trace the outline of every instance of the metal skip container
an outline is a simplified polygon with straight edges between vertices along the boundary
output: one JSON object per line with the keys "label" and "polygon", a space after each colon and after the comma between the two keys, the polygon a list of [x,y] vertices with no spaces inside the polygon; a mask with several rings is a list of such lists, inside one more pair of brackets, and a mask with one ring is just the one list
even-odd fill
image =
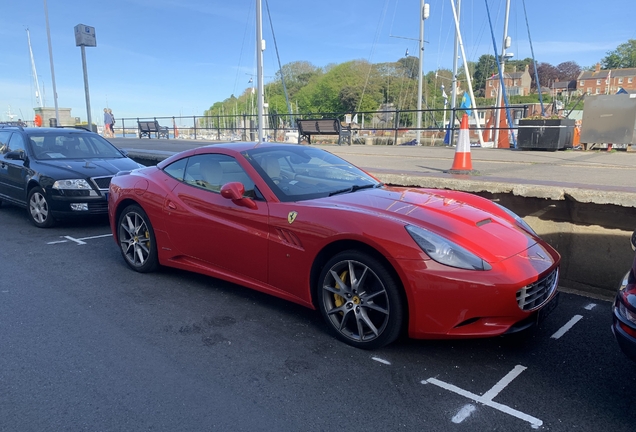
{"label": "metal skip container", "polygon": [[613,95],[589,95],[585,97],[583,115],[581,125],[581,133],[580,142],[587,144],[599,144],[603,143],[614,144],[636,144],[636,94],[615,94]]}

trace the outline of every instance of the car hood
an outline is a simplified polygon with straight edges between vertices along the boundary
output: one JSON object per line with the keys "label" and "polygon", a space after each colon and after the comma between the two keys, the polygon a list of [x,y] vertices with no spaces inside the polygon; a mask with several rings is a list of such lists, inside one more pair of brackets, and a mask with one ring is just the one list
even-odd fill
{"label": "car hood", "polygon": [[89,159],[71,159],[38,161],[39,170],[49,176],[57,179],[78,177],[77,178],[106,176],[113,175],[120,171],[136,169],[140,166],[130,158],[125,158]]}
{"label": "car hood", "polygon": [[452,191],[403,188],[392,187],[374,188],[346,194],[337,195],[324,199],[332,205],[343,206],[359,212],[372,213],[378,216],[389,218],[399,223],[415,225],[427,229],[440,235],[471,251],[491,263],[500,261],[522,252],[536,244],[536,240],[517,225],[482,208],[473,203],[484,199],[484,204],[489,204],[485,199],[471,196],[472,205],[458,198],[456,192]]}

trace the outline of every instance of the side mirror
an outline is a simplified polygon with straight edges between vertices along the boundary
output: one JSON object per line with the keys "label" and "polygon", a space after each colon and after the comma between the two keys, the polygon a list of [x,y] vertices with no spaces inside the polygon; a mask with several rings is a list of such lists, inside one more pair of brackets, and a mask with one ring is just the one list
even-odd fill
{"label": "side mirror", "polygon": [[21,151],[12,151],[8,152],[5,156],[6,159],[15,160],[26,160],[26,156],[24,151],[20,150]]}
{"label": "side mirror", "polygon": [[635,230],[632,234],[631,239],[631,246],[634,251],[636,251],[636,232]]}
{"label": "side mirror", "polygon": [[252,209],[256,209],[257,205],[253,199],[245,197],[243,195],[245,191],[243,183],[238,182],[232,182],[225,184],[221,187],[220,192],[223,197],[227,199],[231,199],[237,205],[246,207]]}

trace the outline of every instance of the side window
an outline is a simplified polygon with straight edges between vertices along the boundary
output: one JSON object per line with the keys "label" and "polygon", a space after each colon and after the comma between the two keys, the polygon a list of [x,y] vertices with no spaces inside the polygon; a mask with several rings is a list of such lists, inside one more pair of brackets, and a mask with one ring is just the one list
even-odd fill
{"label": "side window", "polygon": [[11,136],[11,132],[5,131],[0,131],[0,154],[3,154],[8,152],[9,146],[9,140]]}
{"label": "side window", "polygon": [[25,144],[24,139],[20,133],[14,133],[11,137],[9,143],[9,151],[20,151],[24,152],[25,150]]}
{"label": "side window", "polygon": [[243,184],[245,191],[244,196],[249,197],[254,197],[255,195],[253,182],[237,161],[233,158],[225,155],[207,154],[191,157],[186,168],[184,179],[185,182],[193,186],[204,189],[219,192],[223,185],[230,182],[239,182]]}
{"label": "side window", "polygon": [[184,158],[172,163],[164,168],[164,172],[171,176],[180,181],[184,181],[184,174],[186,165],[188,161],[188,158]]}

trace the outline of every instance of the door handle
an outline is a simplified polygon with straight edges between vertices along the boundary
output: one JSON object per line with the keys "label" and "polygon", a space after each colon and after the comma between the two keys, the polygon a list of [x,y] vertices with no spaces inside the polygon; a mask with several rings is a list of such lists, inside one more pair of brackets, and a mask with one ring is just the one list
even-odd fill
{"label": "door handle", "polygon": [[175,205],[172,201],[168,201],[167,205],[169,209],[174,210],[178,209],[177,208],[176,203]]}

